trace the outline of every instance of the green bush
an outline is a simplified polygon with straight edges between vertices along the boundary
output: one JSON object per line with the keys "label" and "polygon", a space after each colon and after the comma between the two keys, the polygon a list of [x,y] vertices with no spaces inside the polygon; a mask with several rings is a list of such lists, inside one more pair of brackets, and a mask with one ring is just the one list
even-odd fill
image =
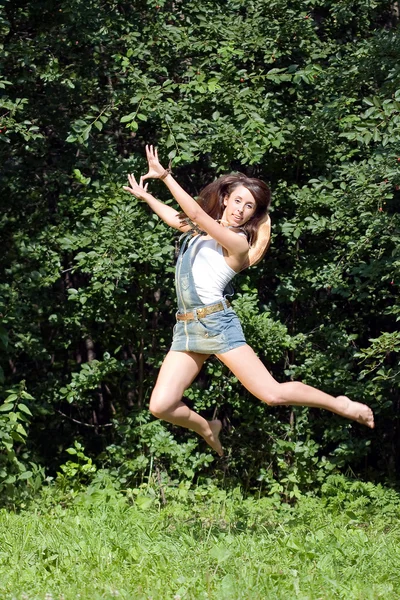
{"label": "green bush", "polygon": [[[275,486],[276,493],[288,498],[317,489],[332,471],[348,469],[376,480],[398,480],[400,448],[398,429],[399,375],[398,300],[400,165],[399,27],[390,1],[365,2],[230,0],[226,2],[120,2],[109,11],[98,1],[67,0],[57,11],[49,0],[24,6],[8,1],[0,8],[0,89],[1,231],[2,240],[0,298],[0,392],[3,399],[24,380],[33,412],[27,437],[15,428],[26,424],[18,408],[4,412],[3,431],[23,436],[11,442],[19,464],[4,451],[5,463],[13,465],[8,486],[16,486],[22,473],[35,472],[28,462],[44,466],[49,477],[55,477],[76,439],[96,466],[107,461],[130,482],[148,476],[151,462],[173,479],[230,478],[248,491]],[[175,306],[173,283],[175,235],[142,205],[121,192],[128,172],[144,172],[144,143],[157,143],[165,165],[170,159],[179,182],[193,195],[222,172],[239,170],[272,184],[272,244],[265,261],[236,280],[244,293],[235,300],[249,340],[279,382],[295,377],[333,394],[345,393],[371,405],[376,413],[378,435],[322,412],[283,408],[273,411],[256,403],[219,364],[211,360],[185,398],[206,415],[225,413],[234,430],[223,435],[229,466],[213,463],[186,431],[147,423],[147,402],[161,362],[170,345]],[[171,202],[163,187],[154,181],[151,190],[162,199]],[[138,431],[137,414],[147,424]]]}

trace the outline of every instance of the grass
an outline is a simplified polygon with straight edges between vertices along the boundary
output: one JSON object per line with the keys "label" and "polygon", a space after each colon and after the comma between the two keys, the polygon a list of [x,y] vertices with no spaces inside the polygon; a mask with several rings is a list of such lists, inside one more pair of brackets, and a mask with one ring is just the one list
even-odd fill
{"label": "grass", "polygon": [[220,492],[210,495],[183,494],[181,500],[171,500],[160,510],[152,496],[138,496],[135,502],[129,502],[116,492],[87,490],[65,509],[44,498],[42,504],[18,514],[3,510],[0,514],[0,598],[24,600],[128,599],[177,600],[201,599],[252,600],[270,599],[333,600],[400,599],[400,529],[396,507],[368,511],[362,502],[343,509],[327,508],[321,499],[303,497],[296,506],[278,505],[269,499],[245,500],[238,493],[229,495]]}

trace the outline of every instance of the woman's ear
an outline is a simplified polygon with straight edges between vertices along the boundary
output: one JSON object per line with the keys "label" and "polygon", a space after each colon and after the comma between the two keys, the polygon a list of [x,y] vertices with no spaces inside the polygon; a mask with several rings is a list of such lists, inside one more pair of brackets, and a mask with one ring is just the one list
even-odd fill
{"label": "woman's ear", "polygon": [[226,207],[227,205],[229,196],[227,195],[225,195],[223,201],[224,206]]}

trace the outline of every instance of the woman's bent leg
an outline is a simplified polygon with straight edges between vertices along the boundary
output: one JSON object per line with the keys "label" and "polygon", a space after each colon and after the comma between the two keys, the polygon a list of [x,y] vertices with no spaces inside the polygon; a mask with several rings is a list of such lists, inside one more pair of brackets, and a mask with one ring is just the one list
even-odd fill
{"label": "woman's bent leg", "polygon": [[205,440],[219,455],[223,454],[222,446],[218,438],[222,423],[218,420],[208,421],[193,411],[181,401],[183,394],[198,374],[208,355],[189,352],[180,352],[170,351],[165,358],[160,370],[155,387],[151,396],[149,409],[154,416],[169,422],[192,430],[202,436]]}
{"label": "woman's bent leg", "polygon": [[269,405],[290,405],[323,408],[372,428],[374,427],[374,419],[372,411],[368,406],[351,400],[345,396],[334,397],[308,385],[298,382],[278,383],[270,374],[250,346],[246,345],[217,356],[253,395]]}

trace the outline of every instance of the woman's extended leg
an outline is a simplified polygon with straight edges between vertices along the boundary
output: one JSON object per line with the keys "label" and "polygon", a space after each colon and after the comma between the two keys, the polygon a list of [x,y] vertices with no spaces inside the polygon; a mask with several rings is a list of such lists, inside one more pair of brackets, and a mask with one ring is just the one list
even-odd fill
{"label": "woman's extended leg", "polygon": [[160,370],[155,387],[151,396],[149,409],[154,416],[172,423],[192,430],[202,436],[205,440],[220,456],[224,453],[218,436],[221,429],[221,422],[217,419],[212,421],[208,421],[193,411],[181,401],[184,391],[188,388],[199,372],[208,355],[189,352],[180,352],[170,351],[165,358]]}
{"label": "woman's extended leg", "polygon": [[334,397],[317,389],[299,382],[278,383],[271,375],[250,346],[246,345],[217,356],[253,395],[269,405],[293,405],[323,408],[372,428],[374,427],[374,419],[372,411],[368,406],[351,400],[345,396]]}

